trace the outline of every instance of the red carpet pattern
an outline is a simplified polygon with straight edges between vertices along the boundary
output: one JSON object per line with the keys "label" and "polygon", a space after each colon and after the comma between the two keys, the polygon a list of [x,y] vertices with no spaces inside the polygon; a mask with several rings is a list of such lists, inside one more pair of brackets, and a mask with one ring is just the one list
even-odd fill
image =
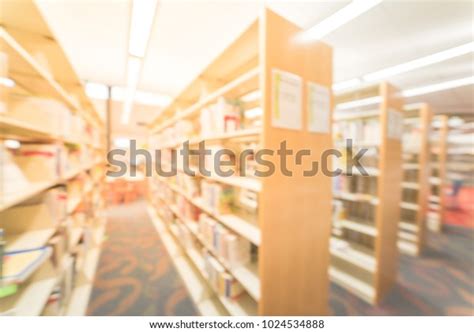
{"label": "red carpet pattern", "polygon": [[[474,228],[474,187],[463,187],[456,197],[447,196],[447,207],[444,218],[446,224],[462,226]],[[447,190],[448,192],[451,190]]]}
{"label": "red carpet pattern", "polygon": [[146,211],[146,203],[140,202],[122,206],[114,206],[110,209],[106,232],[106,240],[103,245],[100,259],[88,308],[88,315],[111,316],[133,316],[148,315],[152,316],[167,315],[196,315],[197,311],[182,281],[176,271]]}

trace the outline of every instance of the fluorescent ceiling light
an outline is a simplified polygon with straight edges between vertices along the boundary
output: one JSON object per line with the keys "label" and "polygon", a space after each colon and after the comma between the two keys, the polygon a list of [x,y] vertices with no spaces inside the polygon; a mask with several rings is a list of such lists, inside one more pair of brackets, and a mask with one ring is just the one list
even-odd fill
{"label": "fluorescent ceiling light", "polygon": [[[134,103],[138,104],[154,106],[165,107],[169,105],[172,101],[172,97],[168,95],[164,94],[142,91],[136,90],[134,97]],[[115,101],[124,102],[127,98],[128,89],[123,87],[112,87],[112,99]]]}
{"label": "fluorescent ceiling light", "polygon": [[456,47],[439,52],[420,58],[404,63],[400,64],[367,74],[362,76],[362,79],[356,78],[333,84],[333,91],[337,92],[343,90],[353,88],[365,82],[369,82],[378,81],[384,79],[424,67],[474,52],[474,42],[470,42]]}
{"label": "fluorescent ceiling light", "polygon": [[244,102],[252,102],[258,100],[261,96],[261,91],[259,90],[255,90],[240,97],[240,100]]}
{"label": "fluorescent ceiling light", "polygon": [[256,118],[262,115],[263,113],[262,109],[260,107],[256,107],[245,111],[245,118],[250,119]]}
{"label": "fluorescent ceiling light", "polygon": [[446,90],[455,88],[469,85],[474,84],[474,76],[470,76],[472,77],[468,77],[456,80],[448,81],[444,82],[416,88],[405,90],[401,93],[405,97],[412,97],[431,93]]}
{"label": "fluorescent ceiling light", "polygon": [[4,141],[4,144],[7,148],[12,149],[16,149],[20,148],[21,144],[18,140],[17,140],[8,139]]}
{"label": "fluorescent ceiling light", "polygon": [[363,76],[363,81],[375,81],[383,79],[400,74],[420,68],[441,62],[449,59],[467,54],[474,52],[474,41],[466,44],[436,53],[401,64],[383,69]]}
{"label": "fluorescent ceiling light", "polygon": [[136,104],[137,103],[147,105],[157,106],[164,107],[168,106],[171,102],[172,101],[172,97],[163,94],[159,94],[141,91],[136,91],[134,100]]}
{"label": "fluorescent ceiling light", "polygon": [[130,144],[130,140],[129,138],[121,137],[116,137],[118,138],[114,138],[113,143],[114,141],[114,146],[118,148],[124,148],[122,149],[128,148]]}
{"label": "fluorescent ceiling light", "polygon": [[333,84],[332,88],[334,92],[335,92],[351,88],[357,86],[363,82],[358,78],[353,78],[355,79],[351,79],[344,81],[342,81],[338,83]]}
{"label": "fluorescent ceiling light", "polygon": [[302,33],[302,40],[317,40],[321,39],[330,33],[364,13],[382,2],[382,0],[354,0],[346,6],[341,9],[332,15],[322,21],[311,28]]}
{"label": "fluorescent ceiling light", "polygon": [[132,110],[135,94],[139,79],[142,61],[136,57],[129,57],[127,68],[127,88],[124,107],[122,114],[121,120],[122,124],[128,124],[129,120]]}
{"label": "fluorescent ceiling light", "polygon": [[6,87],[11,88],[15,86],[15,82],[11,79],[6,77],[0,77],[0,85],[2,85]]}
{"label": "fluorescent ceiling light", "polygon": [[132,55],[138,57],[144,57],[151,32],[157,5],[157,0],[133,0],[131,22],[130,29],[129,52]]}
{"label": "fluorescent ceiling light", "polygon": [[457,127],[461,126],[465,122],[462,118],[458,117],[453,117],[449,119],[448,120],[448,125],[450,126]]}
{"label": "fluorescent ceiling light", "polygon": [[127,84],[128,88],[133,87],[135,90],[137,86],[142,62],[141,59],[131,56],[133,57],[129,57],[129,58],[127,66]]}
{"label": "fluorescent ceiling light", "polygon": [[379,96],[375,96],[377,97],[371,97],[352,101],[343,103],[336,105],[336,109],[339,110],[345,110],[354,108],[359,107],[377,104],[381,102],[383,97]]}
{"label": "fluorescent ceiling light", "polygon": [[108,98],[108,88],[106,85],[97,83],[88,82],[85,84],[85,88],[87,96],[93,99],[103,100],[107,100]]}

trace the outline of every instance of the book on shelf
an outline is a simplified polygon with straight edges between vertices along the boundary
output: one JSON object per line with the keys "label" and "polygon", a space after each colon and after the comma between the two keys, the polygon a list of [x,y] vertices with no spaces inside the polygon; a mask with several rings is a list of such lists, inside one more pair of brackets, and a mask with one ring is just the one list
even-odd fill
{"label": "book on shelf", "polygon": [[201,137],[207,137],[215,135],[238,131],[241,127],[241,122],[242,108],[236,103],[232,103],[221,96],[217,101],[217,102],[203,109],[200,114],[200,133]]}
{"label": "book on shelf", "polygon": [[[0,227],[4,229],[7,247],[12,247],[16,250],[25,249],[30,249],[35,246],[44,245],[48,238],[44,236],[51,236],[58,225],[58,221],[53,218],[51,211],[47,204],[41,202],[36,204],[15,206],[4,211],[0,212]],[[35,244],[30,244],[33,240]],[[39,241],[43,241],[41,244]]]}
{"label": "book on shelf", "polygon": [[49,258],[51,254],[51,248],[47,246],[29,249],[9,252],[5,252],[3,258],[3,273],[1,281],[2,281],[3,285],[14,283],[18,284],[23,282],[27,279],[37,270],[39,266]]}
{"label": "book on shelf", "polygon": [[24,205],[29,205],[42,204],[46,205],[49,211],[51,217],[55,224],[59,224],[60,222],[65,220],[67,216],[67,193],[65,185],[60,185],[47,190],[41,194],[25,202]]}
{"label": "book on shelf", "polygon": [[213,182],[212,181],[202,180],[201,183],[201,196],[203,204],[210,209],[216,214],[226,214],[231,213],[233,203],[235,199],[235,191],[234,187]]}
{"label": "book on shelf", "polygon": [[232,232],[211,217],[204,214],[201,214],[199,221],[199,231],[205,243],[212,247],[215,253],[225,261],[229,266],[234,267],[244,265],[250,262],[251,258],[251,243],[246,239]]}
{"label": "book on shelf", "polygon": [[9,199],[8,198],[19,194],[23,192],[29,188],[30,183],[28,179],[19,166],[15,163],[14,158],[12,151],[6,148],[4,144],[0,144],[0,205]]}
{"label": "book on shelf", "polygon": [[54,136],[62,136],[67,133],[66,129],[70,120],[71,113],[67,107],[62,103],[54,99],[34,96],[30,96],[11,94],[9,100],[7,111],[5,115],[9,117],[22,122]]}
{"label": "book on shelf", "polygon": [[350,121],[338,121],[334,123],[334,134],[336,141],[340,141],[348,138],[352,139],[354,144],[363,143],[365,144],[370,143],[376,145],[380,143],[380,122],[377,118],[375,119],[354,119]]}
{"label": "book on shelf", "polygon": [[43,316],[59,316],[61,312],[61,290],[60,286],[56,286],[53,290],[49,297],[41,314]]}
{"label": "book on shelf", "polygon": [[49,239],[48,244],[52,249],[52,261],[56,268],[60,268],[63,261],[64,256],[67,251],[67,244],[66,237],[61,234],[59,234]]}
{"label": "book on shelf", "polygon": [[63,160],[64,148],[58,144],[36,144],[29,143],[25,144],[21,144],[20,148],[15,150],[13,160],[20,168],[30,182],[42,182],[46,181],[51,182],[60,178],[63,173]]}
{"label": "book on shelf", "polygon": [[[3,278],[4,273],[3,272],[4,268],[3,266],[3,262],[5,250],[5,240],[4,231],[1,227],[0,230],[0,280],[4,279]],[[1,281],[0,283],[0,288],[4,287],[3,286],[3,284]]]}
{"label": "book on shelf", "polygon": [[[7,106],[9,98],[9,89],[4,87],[3,86],[1,90],[0,88],[0,114],[5,113],[7,110]],[[9,63],[8,55],[4,52],[0,52],[0,77],[8,77],[8,61]]]}
{"label": "book on shelf", "polygon": [[211,255],[204,250],[203,254],[204,262],[204,270],[208,278],[210,284],[213,289],[221,296],[231,299],[235,299],[244,292],[244,288],[242,286],[232,275],[228,273],[222,265]]}

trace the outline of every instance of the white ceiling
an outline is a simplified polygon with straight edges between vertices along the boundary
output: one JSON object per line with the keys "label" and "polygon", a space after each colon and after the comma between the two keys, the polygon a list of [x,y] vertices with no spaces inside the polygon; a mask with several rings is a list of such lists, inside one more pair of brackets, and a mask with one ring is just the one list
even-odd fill
{"label": "white ceiling", "polygon": [[[473,1],[390,1],[386,1],[327,36],[324,40],[334,47],[334,82],[359,76],[389,66],[404,62],[469,42],[474,39],[473,22]],[[205,0],[162,0],[159,4],[138,89],[175,95],[183,88],[257,17],[258,5],[257,1]],[[38,0],[39,5],[53,30],[81,77],[85,80],[115,85],[125,85],[128,34],[131,5],[131,0]],[[395,77],[391,81],[403,89],[474,75],[474,58],[471,54]],[[308,28],[345,6],[350,1],[271,1],[270,8],[303,28]],[[415,98],[408,101],[430,101],[439,112],[474,111],[473,86]]]}

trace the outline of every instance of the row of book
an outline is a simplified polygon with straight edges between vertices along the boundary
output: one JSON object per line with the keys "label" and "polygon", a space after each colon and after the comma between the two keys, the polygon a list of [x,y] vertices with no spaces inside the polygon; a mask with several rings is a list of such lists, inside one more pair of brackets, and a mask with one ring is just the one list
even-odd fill
{"label": "row of book", "polygon": [[31,184],[43,182],[50,182],[55,181],[68,175],[75,171],[79,171],[81,166],[89,164],[94,160],[94,155],[88,153],[89,149],[69,149],[60,144],[40,144],[22,143],[17,149],[9,149],[0,144],[0,196],[14,195],[28,188]]}
{"label": "row of book", "polygon": [[402,200],[403,202],[416,203],[418,202],[418,190],[409,188],[403,188],[402,191]]}
{"label": "row of book", "polygon": [[233,205],[236,198],[235,192],[235,188],[231,186],[218,183],[211,181],[201,180],[201,198],[204,205],[210,209],[213,213],[218,214],[228,214],[232,212]]}
{"label": "row of book", "polygon": [[361,143],[365,144],[369,143],[374,145],[379,144],[381,139],[380,122],[378,119],[362,119],[353,119],[349,121],[339,121],[335,122],[333,126],[334,134],[336,141],[341,141],[345,139],[349,138],[353,140],[355,144]]}
{"label": "row of book", "polygon": [[[218,295],[234,300],[245,291],[241,284],[226,269],[221,262],[222,260],[226,265],[234,267],[250,262],[250,243],[242,243],[238,236],[227,230],[211,218],[201,213],[198,230],[200,238],[199,241],[184,223],[179,219],[173,213],[162,201],[161,203],[160,216],[179,240],[180,244],[188,250],[195,250],[202,258],[203,264],[197,263],[204,274],[210,286]],[[207,243],[208,247],[203,247],[200,241]],[[213,256],[218,254],[219,260]],[[208,248],[212,249],[213,253],[209,252]]]}
{"label": "row of book", "polygon": [[421,128],[417,127],[410,126],[406,126],[405,125],[404,130],[402,137],[402,142],[403,150],[405,151],[416,152],[420,151],[421,137]]}
{"label": "row of book", "polygon": [[226,270],[218,260],[205,250],[203,250],[202,253],[204,260],[204,270],[207,276],[207,280],[211,286],[218,295],[223,296],[230,299],[235,299],[245,292],[245,291],[241,284],[229,273]]}
{"label": "row of book", "polygon": [[415,221],[417,216],[417,211],[408,209],[401,209],[400,214],[400,218],[401,220],[406,222]]}
{"label": "row of book", "polygon": [[[10,88],[6,87],[2,87],[0,91],[0,114],[8,118],[16,120],[25,123],[28,127],[32,127],[56,136],[64,137],[70,140],[98,145],[101,141],[99,130],[88,123],[78,114],[74,114],[64,103],[52,98],[40,97],[15,93],[10,93]],[[4,52],[0,52],[0,77],[6,78],[9,77],[9,58],[8,54]],[[49,63],[46,56],[40,52],[32,55],[44,70],[49,71]],[[69,97],[79,105],[79,100],[75,100],[75,96],[71,95]]]}
{"label": "row of book", "polygon": [[187,120],[178,120],[175,125],[165,129],[158,135],[152,137],[152,145],[158,147],[165,145],[172,145],[192,139],[200,137],[209,137],[234,132],[255,126],[256,124],[254,115],[246,116],[245,109],[245,103],[238,99],[227,99],[221,96],[216,102],[207,106],[200,110],[198,121],[194,122]]}
{"label": "row of book", "polygon": [[368,202],[363,202],[342,200],[342,204],[341,211],[339,211],[338,215],[350,220],[355,221],[369,222],[375,220],[376,207]]}
{"label": "row of book", "polygon": [[403,172],[403,182],[413,182],[417,183],[419,178],[419,170],[415,169],[405,169]]}
{"label": "row of book", "polygon": [[375,196],[377,195],[377,177],[351,176],[347,176],[343,174],[332,178],[333,190],[334,195],[340,195],[345,193],[354,194],[359,194]]}
{"label": "row of book", "polygon": [[203,240],[208,246],[212,248],[216,255],[222,258],[224,262],[228,263],[232,267],[244,265],[250,262],[251,258],[251,243],[246,239],[232,232],[214,219],[202,213],[199,218],[199,232]]}
{"label": "row of book", "polygon": [[199,122],[200,126],[200,133],[201,137],[206,137],[218,134],[233,132],[242,129],[241,125],[243,116],[243,109],[237,101],[231,101],[221,97],[217,101],[217,102],[201,110]]}

